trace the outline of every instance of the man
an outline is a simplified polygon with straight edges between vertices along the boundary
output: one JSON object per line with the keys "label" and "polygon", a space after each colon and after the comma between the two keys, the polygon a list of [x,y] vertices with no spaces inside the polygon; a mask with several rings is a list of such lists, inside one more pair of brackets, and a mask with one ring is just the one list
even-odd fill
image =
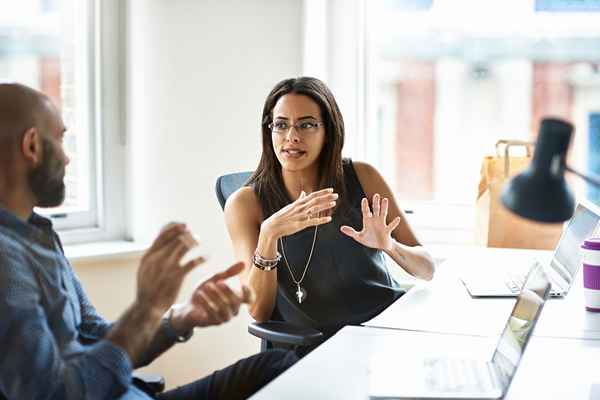
{"label": "man", "polygon": [[[132,369],[147,364],[178,341],[186,341],[191,335],[193,328],[221,324],[236,315],[241,304],[251,302],[252,294],[246,285],[237,294],[222,281],[240,273],[244,265],[238,263],[210,278],[195,289],[187,303],[172,307],[185,276],[205,260],[197,258],[180,265],[188,251],[197,244],[184,224],[176,223],[167,225],[144,255],[139,266],[136,299],[115,324],[107,324],[93,308],[63,253],[61,245],[50,221],[33,212],[34,207],[51,207],[61,205],[65,195],[64,174],[69,160],[64,152],[62,142],[66,128],[58,111],[45,95],[25,86],[16,84],[0,84],[0,396],[9,399],[151,399],[148,395],[132,383]],[[158,399],[246,398],[295,361],[294,354],[278,351],[261,353],[241,361],[208,377],[160,395]]]}

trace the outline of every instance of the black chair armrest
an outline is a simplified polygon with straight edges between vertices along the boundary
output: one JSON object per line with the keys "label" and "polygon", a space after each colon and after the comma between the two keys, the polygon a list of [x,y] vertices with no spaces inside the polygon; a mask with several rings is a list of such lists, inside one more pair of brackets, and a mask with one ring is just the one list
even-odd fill
{"label": "black chair armrest", "polygon": [[152,396],[163,391],[165,387],[165,379],[161,376],[156,374],[152,374],[143,372],[133,371],[133,383],[140,389]]}
{"label": "black chair armrest", "polygon": [[306,346],[320,343],[324,337],[323,333],[313,328],[301,327],[280,321],[268,321],[260,323],[254,322],[249,324],[248,328],[248,332],[255,336],[274,343],[280,343],[293,346]]}

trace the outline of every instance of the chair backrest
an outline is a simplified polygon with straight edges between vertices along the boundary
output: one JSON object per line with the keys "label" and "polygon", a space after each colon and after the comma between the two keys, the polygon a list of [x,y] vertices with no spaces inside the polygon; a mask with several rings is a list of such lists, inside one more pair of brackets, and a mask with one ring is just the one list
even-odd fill
{"label": "chair backrest", "polygon": [[[265,323],[251,323],[249,329],[250,333],[261,338],[261,352],[274,347],[274,342],[267,338],[275,336],[276,343],[284,343],[283,347],[293,347],[297,346],[296,340],[300,340],[304,344],[315,344],[322,341],[323,334],[311,328],[301,328],[277,324],[277,322],[283,320],[276,305],[269,321]],[[216,194],[220,204],[223,209],[227,200],[230,195],[245,184],[251,176],[251,171],[227,174],[219,177],[216,182]],[[272,324],[276,324],[277,329],[273,328]],[[287,338],[291,336],[293,340]]]}
{"label": "chair backrest", "polygon": [[246,171],[244,172],[240,172],[223,175],[218,178],[216,182],[216,194],[219,202],[223,210],[228,197],[234,192],[241,187],[247,182],[250,177],[252,173],[251,171]]}

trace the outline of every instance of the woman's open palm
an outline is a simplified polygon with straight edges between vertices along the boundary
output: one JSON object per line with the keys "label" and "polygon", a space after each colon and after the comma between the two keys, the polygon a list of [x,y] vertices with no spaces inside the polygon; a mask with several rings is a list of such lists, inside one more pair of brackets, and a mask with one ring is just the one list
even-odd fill
{"label": "woman's open palm", "polygon": [[379,194],[374,194],[372,202],[372,212],[369,206],[367,198],[362,198],[361,205],[363,220],[363,226],[360,232],[349,226],[344,225],[340,228],[341,232],[351,237],[358,242],[367,247],[383,250],[391,249],[393,245],[393,240],[391,233],[398,225],[401,220],[399,216],[388,224],[386,223],[388,208],[388,198],[381,199]]}

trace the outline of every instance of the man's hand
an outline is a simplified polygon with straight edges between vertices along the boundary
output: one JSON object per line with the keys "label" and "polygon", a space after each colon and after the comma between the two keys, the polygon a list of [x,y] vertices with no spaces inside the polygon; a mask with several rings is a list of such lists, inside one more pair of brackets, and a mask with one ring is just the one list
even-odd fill
{"label": "man's hand", "polygon": [[143,256],[137,277],[137,292],[136,303],[160,317],[174,302],[180,290],[184,277],[194,268],[204,262],[204,258],[200,257],[191,260],[184,265],[180,265],[182,259],[189,250],[198,244],[183,224],[171,223],[163,229],[148,251]]}
{"label": "man's hand", "polygon": [[151,344],[152,340],[159,327],[161,317],[174,302],[179,292],[185,275],[205,260],[201,257],[193,259],[182,266],[181,261],[185,254],[197,244],[184,224],[171,223],[163,229],[148,251],[143,255],[137,276],[137,288],[136,299],[107,335],[106,339],[125,350],[136,367],[151,360],[165,348],[159,346],[157,351]]}
{"label": "man's hand", "polygon": [[172,325],[175,330],[181,333],[187,332],[195,327],[202,327],[221,324],[228,321],[233,317],[238,314],[241,303],[250,304],[254,301],[254,296],[250,288],[243,284],[239,293],[232,290],[223,280],[238,275],[244,268],[244,262],[238,262],[222,272],[216,274],[202,283],[195,289],[187,303],[182,306],[175,309],[172,320]]}

